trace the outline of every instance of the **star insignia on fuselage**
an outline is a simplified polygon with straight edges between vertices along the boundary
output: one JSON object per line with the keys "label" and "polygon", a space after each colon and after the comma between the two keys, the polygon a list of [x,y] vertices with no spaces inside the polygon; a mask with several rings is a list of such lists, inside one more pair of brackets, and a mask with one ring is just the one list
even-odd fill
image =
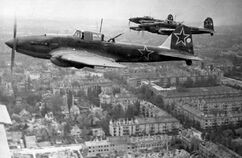
{"label": "star insignia on fuselage", "polygon": [[186,42],[187,38],[189,38],[190,35],[189,34],[185,34],[184,30],[183,26],[180,32],[181,33],[174,33],[174,34],[177,38],[176,44],[177,46],[180,42],[181,43],[185,46],[186,46]]}
{"label": "star insignia on fuselage", "polygon": [[150,57],[150,55],[154,53],[154,51],[148,49],[147,46],[143,46],[145,47],[142,49],[138,49],[139,53],[140,51],[141,57],[142,58],[146,59],[145,60],[149,61]]}

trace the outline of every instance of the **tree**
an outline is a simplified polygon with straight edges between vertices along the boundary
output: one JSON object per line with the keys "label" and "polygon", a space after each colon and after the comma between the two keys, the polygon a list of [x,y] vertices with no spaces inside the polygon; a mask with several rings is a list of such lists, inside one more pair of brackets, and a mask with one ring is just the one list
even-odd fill
{"label": "tree", "polygon": [[107,116],[101,120],[97,123],[97,126],[102,128],[105,133],[106,137],[108,135],[110,135],[109,132],[109,122],[111,119],[111,117],[109,116]]}
{"label": "tree", "polygon": [[134,115],[137,116],[140,114],[140,102],[138,100],[133,104],[135,105],[133,105],[135,110]]}
{"label": "tree", "polygon": [[61,108],[62,106],[63,108],[64,104],[62,97],[58,95],[56,95],[51,97],[50,97],[46,106],[47,109],[53,113],[56,117],[60,116],[61,110],[62,112]]}
{"label": "tree", "polygon": [[14,120],[19,123],[22,121],[20,116],[17,114],[13,114],[11,118],[13,119],[11,120]]}
{"label": "tree", "polygon": [[152,98],[153,94],[153,93],[149,88],[145,87],[145,89],[144,98],[148,100]]}
{"label": "tree", "polygon": [[134,118],[135,112],[135,107],[132,105],[128,105],[128,107],[125,113],[125,118],[132,119],[130,118]]}
{"label": "tree", "polygon": [[36,94],[32,94],[32,93],[28,95],[26,99],[26,101],[29,105],[33,106],[38,102],[40,102],[42,97],[41,96],[41,95]]}
{"label": "tree", "polygon": [[119,104],[115,106],[114,106],[111,111],[110,116],[111,114],[111,119],[116,120],[120,118],[124,118],[125,117],[125,113],[121,105]]}
{"label": "tree", "polygon": [[99,95],[101,92],[101,87],[99,86],[94,86],[96,87],[92,87],[88,88],[87,95],[88,100],[90,100],[94,105],[99,106],[100,104]]}
{"label": "tree", "polygon": [[113,94],[114,96],[119,93],[120,93],[120,88],[119,87],[115,87],[114,89],[113,87]]}
{"label": "tree", "polygon": [[154,105],[155,103],[158,107],[163,108],[164,108],[164,104],[163,97],[160,95],[156,95],[154,98]]}
{"label": "tree", "polygon": [[199,150],[200,139],[199,141],[197,138],[193,137],[191,140],[191,145],[192,151],[196,151]]}
{"label": "tree", "polygon": [[68,121],[66,122],[65,122],[64,126],[64,130],[63,131],[64,133],[64,137],[68,137],[71,131],[71,125]]}
{"label": "tree", "polygon": [[112,108],[111,109],[112,105],[110,104],[108,104],[104,103],[106,104],[101,104],[101,106],[103,110],[108,112],[109,113],[110,112]]}
{"label": "tree", "polygon": [[74,81],[71,83],[72,87],[80,87],[80,85],[78,81]]}
{"label": "tree", "polygon": [[67,94],[67,101],[68,107],[69,113],[73,102],[73,95],[71,91],[69,90]]}

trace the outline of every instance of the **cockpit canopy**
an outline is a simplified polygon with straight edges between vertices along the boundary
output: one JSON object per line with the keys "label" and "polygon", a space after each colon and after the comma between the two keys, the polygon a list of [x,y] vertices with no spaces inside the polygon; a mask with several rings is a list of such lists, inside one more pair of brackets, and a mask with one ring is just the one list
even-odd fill
{"label": "cockpit canopy", "polygon": [[171,21],[175,20],[174,19],[172,14],[169,14],[167,18],[167,20]]}
{"label": "cockpit canopy", "polygon": [[142,18],[147,19],[151,19],[149,20],[155,19],[150,16],[145,16]]}
{"label": "cockpit canopy", "polygon": [[88,31],[84,31],[76,30],[74,34],[72,35],[75,37],[88,41],[104,41],[104,34],[93,32]]}

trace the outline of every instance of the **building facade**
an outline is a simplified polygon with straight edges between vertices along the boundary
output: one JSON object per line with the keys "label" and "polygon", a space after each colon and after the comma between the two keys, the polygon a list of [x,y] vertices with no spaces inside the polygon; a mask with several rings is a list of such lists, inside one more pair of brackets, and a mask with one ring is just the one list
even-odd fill
{"label": "building facade", "polygon": [[170,116],[162,116],[164,117],[152,118],[137,118],[129,120],[124,119],[120,119],[116,121],[111,120],[109,124],[109,133],[113,136],[125,136],[130,135],[128,136],[137,135],[145,135],[164,134],[176,132],[182,127],[178,120]]}
{"label": "building facade", "polygon": [[205,99],[198,100],[194,100],[189,102],[187,101],[182,101],[178,103],[175,104],[175,108],[178,113],[181,114],[191,120],[194,121],[198,122],[201,128],[206,129],[208,128],[212,128],[216,126],[222,126],[231,125],[229,124],[237,125],[242,122],[242,107],[241,109],[242,101],[242,95],[241,97],[237,96],[238,97],[232,97],[215,99],[203,100]]}

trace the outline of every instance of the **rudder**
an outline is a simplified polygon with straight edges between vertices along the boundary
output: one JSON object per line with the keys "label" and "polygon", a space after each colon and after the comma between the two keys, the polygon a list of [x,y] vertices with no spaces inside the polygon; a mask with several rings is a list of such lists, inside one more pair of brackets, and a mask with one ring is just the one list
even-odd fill
{"label": "rudder", "polygon": [[194,54],[193,45],[192,37],[191,32],[191,28],[188,27],[184,25],[177,27],[173,33],[172,32],[171,39],[171,49],[182,50],[180,51],[185,51],[191,54]]}
{"label": "rudder", "polygon": [[193,44],[192,36],[191,32],[191,28],[184,25],[180,25],[182,26],[178,26],[166,40],[160,47],[161,48],[171,49],[180,51],[184,51],[190,54],[194,55]]}

